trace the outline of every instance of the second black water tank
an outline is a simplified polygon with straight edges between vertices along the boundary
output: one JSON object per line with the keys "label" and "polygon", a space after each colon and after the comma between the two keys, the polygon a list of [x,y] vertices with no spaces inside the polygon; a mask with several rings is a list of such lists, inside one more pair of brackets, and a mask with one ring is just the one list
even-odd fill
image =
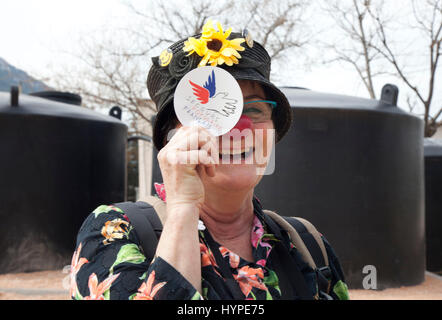
{"label": "second black water tank", "polygon": [[425,171],[425,201],[426,223],[426,236],[427,270],[434,272],[441,273],[442,271],[442,140],[438,140],[433,138],[425,138],[424,143]]}

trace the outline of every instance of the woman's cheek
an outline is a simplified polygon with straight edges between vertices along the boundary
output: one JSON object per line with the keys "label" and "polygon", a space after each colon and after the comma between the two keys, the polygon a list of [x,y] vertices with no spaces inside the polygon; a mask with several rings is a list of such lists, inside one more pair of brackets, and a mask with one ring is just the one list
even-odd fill
{"label": "woman's cheek", "polygon": [[[254,124],[253,129],[254,137],[255,155],[261,157],[268,158],[270,155],[275,142],[275,132],[273,122],[270,121],[268,122]],[[260,158],[256,160],[261,160]],[[257,162],[260,163],[260,161]]]}
{"label": "woman's cheek", "polygon": [[272,123],[269,124],[259,124],[255,126],[254,131],[254,163],[255,173],[257,178],[256,185],[259,183],[264,175],[271,173],[274,169],[274,165],[273,161],[271,157],[275,141],[275,131]]}

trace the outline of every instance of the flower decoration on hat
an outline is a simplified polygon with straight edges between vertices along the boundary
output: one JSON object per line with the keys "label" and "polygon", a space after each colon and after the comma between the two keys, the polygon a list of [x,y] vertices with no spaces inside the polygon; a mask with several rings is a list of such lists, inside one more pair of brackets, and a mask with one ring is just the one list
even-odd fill
{"label": "flower decoration on hat", "polygon": [[236,38],[232,40],[228,39],[232,31],[232,27],[224,32],[220,23],[217,23],[218,30],[215,29],[212,21],[208,20],[203,27],[202,34],[200,38],[189,37],[184,43],[183,51],[188,52],[188,55],[195,53],[202,57],[198,67],[209,65],[214,66],[225,64],[231,66],[234,64],[238,64],[241,57],[238,51],[243,51],[246,49],[241,44],[246,40],[243,38]]}

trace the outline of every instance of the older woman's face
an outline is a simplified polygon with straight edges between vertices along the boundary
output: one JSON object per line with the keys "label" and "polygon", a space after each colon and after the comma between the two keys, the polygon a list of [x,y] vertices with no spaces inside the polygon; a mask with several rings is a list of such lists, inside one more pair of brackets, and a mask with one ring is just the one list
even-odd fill
{"label": "older woman's face", "polygon": [[[218,137],[219,147],[219,164],[216,168],[216,173],[214,177],[210,177],[201,172],[201,178],[204,185],[220,188],[225,188],[231,190],[241,190],[253,188],[261,179],[273,146],[275,135],[273,121],[270,119],[263,121],[251,121],[250,118],[254,118],[251,114],[250,117],[244,117],[243,125],[239,128],[235,127],[231,133]],[[244,80],[238,81],[242,91],[245,103],[252,101],[268,99],[263,89],[258,83]],[[252,109],[242,113],[247,116],[248,112],[253,113]],[[246,104],[245,106],[252,106],[252,104]]]}

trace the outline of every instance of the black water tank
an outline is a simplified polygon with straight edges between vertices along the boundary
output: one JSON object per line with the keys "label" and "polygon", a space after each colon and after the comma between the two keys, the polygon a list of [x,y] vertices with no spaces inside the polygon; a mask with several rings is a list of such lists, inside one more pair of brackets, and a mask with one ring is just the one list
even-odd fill
{"label": "black water tank", "polygon": [[[125,200],[126,181],[126,152],[127,126],[117,119],[72,104],[78,104],[80,97],[72,94],[41,93],[34,96],[18,94],[16,87],[11,94],[0,92],[0,146],[1,150],[0,165],[0,217],[3,229],[0,235],[0,273],[54,269],[69,264],[75,245],[76,235],[85,217],[98,205],[116,202]],[[36,96],[55,97],[60,101],[67,101],[71,104],[52,101]]]}
{"label": "black water tank", "polygon": [[274,210],[283,215],[304,217],[312,222],[329,240],[340,258],[349,288],[362,288],[364,277],[374,276],[373,267],[367,267],[364,274],[364,266],[375,266],[378,289],[419,284],[424,280],[425,264],[424,189],[423,167],[423,121],[396,107],[397,90],[393,85],[384,86],[381,101],[340,95],[328,94],[292,88],[282,88],[294,110],[294,124],[287,136],[277,145],[275,154],[276,168],[272,175],[265,176],[256,189],[256,193],[266,208]]}
{"label": "black water tank", "polygon": [[34,92],[29,95],[34,96],[43,98],[54,101],[71,104],[74,105],[81,106],[81,104],[82,100],[80,95],[68,92],[54,91],[38,91],[40,92]]}
{"label": "black water tank", "polygon": [[425,171],[425,202],[426,224],[426,238],[427,260],[427,270],[438,273],[442,273],[442,140],[431,138],[425,138],[424,143]]}

